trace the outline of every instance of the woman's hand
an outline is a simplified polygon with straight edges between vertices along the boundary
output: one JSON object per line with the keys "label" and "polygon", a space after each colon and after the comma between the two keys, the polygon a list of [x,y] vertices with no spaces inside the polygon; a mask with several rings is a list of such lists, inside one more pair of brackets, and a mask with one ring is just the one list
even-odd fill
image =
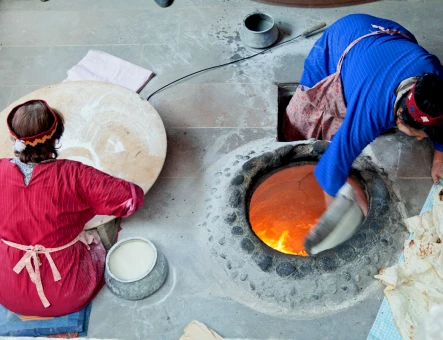
{"label": "woman's hand", "polygon": [[355,200],[357,204],[358,204],[364,215],[366,218],[368,211],[368,202],[364,192],[364,190],[362,190],[357,182],[351,178],[348,178],[348,183],[353,187],[354,191]]}
{"label": "woman's hand", "polygon": [[434,184],[438,185],[440,179],[443,179],[443,152],[436,150],[435,150],[434,154],[434,158],[432,167],[431,174]]}
{"label": "woman's hand", "polygon": [[329,195],[326,191],[322,191],[324,192],[324,197],[326,208],[328,208],[330,204],[331,204],[334,199],[334,197]]}
{"label": "woman's hand", "polygon": [[[355,201],[359,206],[365,216],[367,216],[368,210],[368,202],[365,195],[363,190],[361,190],[358,184],[353,179],[349,178],[348,179],[347,183],[348,182],[354,190],[353,189],[355,200]],[[324,196],[326,208],[331,204],[334,199],[335,198],[331,196],[324,191]],[[443,157],[443,152],[442,155]],[[443,177],[443,172],[442,175]]]}

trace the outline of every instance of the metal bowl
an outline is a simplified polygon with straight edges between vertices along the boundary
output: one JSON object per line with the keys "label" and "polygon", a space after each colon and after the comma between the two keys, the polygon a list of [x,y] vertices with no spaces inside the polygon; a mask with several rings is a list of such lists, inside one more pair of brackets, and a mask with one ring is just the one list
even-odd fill
{"label": "metal bowl", "polygon": [[[139,237],[130,237],[122,240],[116,243],[109,251],[106,258],[105,277],[105,281],[110,291],[115,295],[123,299],[130,300],[139,300],[147,297],[157,291],[164,283],[168,274],[168,265],[165,256],[159,252],[153,243],[147,239]],[[113,274],[110,268],[109,262],[112,255],[116,250],[124,244],[132,241],[142,241],[147,243],[154,249],[154,261],[148,270],[139,277],[129,280],[124,280],[117,277]]]}
{"label": "metal bowl", "polygon": [[265,48],[271,46],[278,39],[279,33],[277,26],[275,24],[273,17],[268,14],[260,12],[254,12],[249,14],[244,18],[240,32],[240,36],[243,43],[251,47],[256,48]]}

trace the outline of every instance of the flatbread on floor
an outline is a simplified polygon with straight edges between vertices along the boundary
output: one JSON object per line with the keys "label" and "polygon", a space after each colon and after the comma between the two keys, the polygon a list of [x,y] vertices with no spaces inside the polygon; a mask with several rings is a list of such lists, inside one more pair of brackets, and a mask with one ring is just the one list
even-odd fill
{"label": "flatbread on floor", "polygon": [[404,262],[382,270],[374,277],[386,285],[384,293],[388,301],[398,330],[403,339],[413,339],[417,328],[426,318],[431,308],[443,305],[443,245],[441,241],[443,237],[443,186],[439,186],[434,192],[433,203],[433,209],[420,216],[415,216],[405,221],[408,230],[414,234],[412,239],[404,242]]}
{"label": "flatbread on floor", "polygon": [[202,323],[194,319],[191,323],[186,326],[184,330],[184,334],[180,338],[180,340],[223,340],[223,338],[214,331]]}

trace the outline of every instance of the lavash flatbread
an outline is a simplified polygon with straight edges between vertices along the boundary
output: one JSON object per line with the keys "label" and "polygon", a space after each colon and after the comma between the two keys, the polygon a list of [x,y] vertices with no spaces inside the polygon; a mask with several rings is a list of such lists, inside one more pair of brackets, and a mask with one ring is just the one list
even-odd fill
{"label": "lavash flatbread", "polygon": [[431,308],[443,304],[443,243],[441,243],[443,236],[443,186],[439,186],[434,192],[433,201],[433,209],[420,216],[415,216],[406,220],[406,225],[409,231],[414,233],[413,239],[404,242],[404,262],[382,270],[374,277],[387,286],[384,293],[388,301],[398,330],[403,339],[413,339],[415,331],[425,318]]}

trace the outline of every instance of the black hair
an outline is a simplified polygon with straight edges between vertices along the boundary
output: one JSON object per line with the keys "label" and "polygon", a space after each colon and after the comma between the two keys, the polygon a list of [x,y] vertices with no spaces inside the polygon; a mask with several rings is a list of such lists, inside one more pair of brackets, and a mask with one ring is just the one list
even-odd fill
{"label": "black hair", "polygon": [[[418,108],[432,117],[437,117],[443,115],[443,80],[439,78],[434,74],[427,73],[420,77],[419,78],[414,93],[415,100]],[[399,108],[403,109],[400,117],[405,124],[415,129],[424,131],[430,139],[439,143],[439,144],[443,144],[443,125],[435,126],[425,126],[413,119],[408,110],[406,103],[406,97],[408,93],[406,93],[400,100]]]}

